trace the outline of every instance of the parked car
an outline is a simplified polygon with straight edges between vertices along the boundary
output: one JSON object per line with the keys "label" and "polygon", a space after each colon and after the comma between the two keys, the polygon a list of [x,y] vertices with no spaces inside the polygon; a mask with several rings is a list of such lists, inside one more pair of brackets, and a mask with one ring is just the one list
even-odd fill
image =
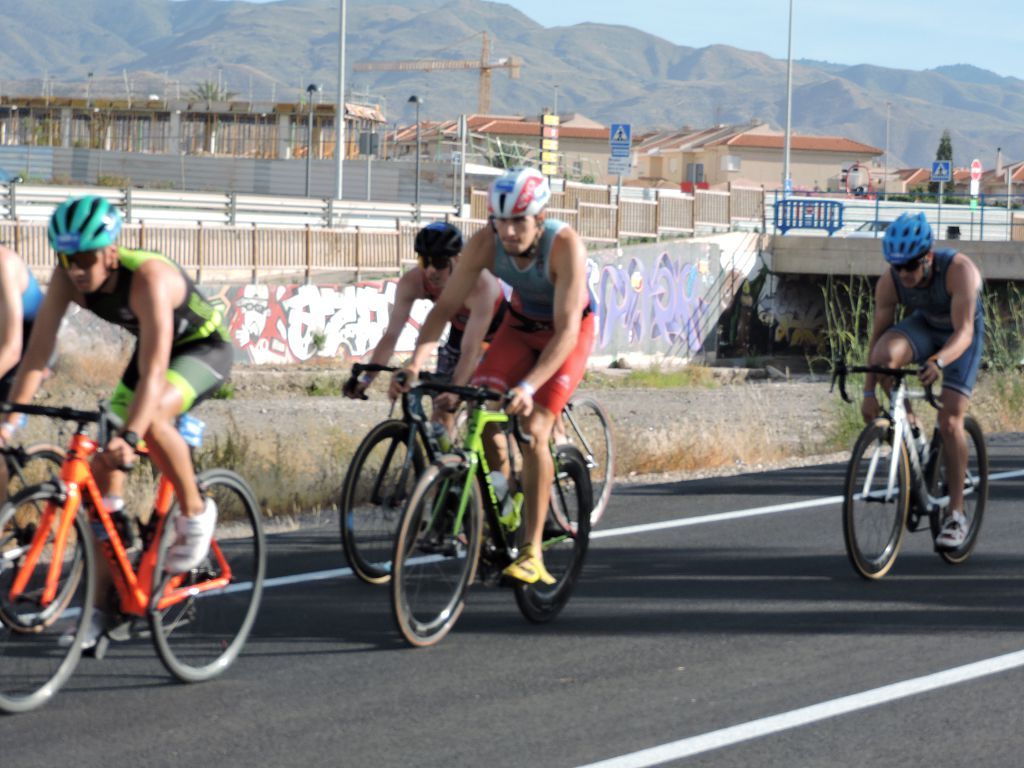
{"label": "parked car", "polygon": [[865,222],[861,224],[855,229],[846,233],[845,236],[855,238],[881,238],[890,222],[875,220]]}

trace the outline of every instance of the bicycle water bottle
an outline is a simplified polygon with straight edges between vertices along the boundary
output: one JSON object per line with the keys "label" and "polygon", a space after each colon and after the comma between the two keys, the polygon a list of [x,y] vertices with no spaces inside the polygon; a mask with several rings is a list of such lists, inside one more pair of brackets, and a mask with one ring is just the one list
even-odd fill
{"label": "bicycle water bottle", "polygon": [[450,450],[452,445],[447,429],[440,422],[430,421],[426,425],[427,435],[437,443],[442,452],[446,452]]}
{"label": "bicycle water bottle", "polygon": [[184,413],[179,416],[177,423],[178,430],[188,445],[194,448],[202,447],[206,423],[189,413]]}
{"label": "bicycle water bottle", "polygon": [[919,455],[923,460],[926,457],[926,453],[928,445],[928,440],[923,431],[918,426],[914,425],[911,429],[912,438],[913,438],[912,442]]}

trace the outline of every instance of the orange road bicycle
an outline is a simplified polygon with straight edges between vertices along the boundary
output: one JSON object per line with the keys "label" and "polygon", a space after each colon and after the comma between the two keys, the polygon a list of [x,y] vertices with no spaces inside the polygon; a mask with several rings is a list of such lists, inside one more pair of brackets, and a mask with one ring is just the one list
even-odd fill
{"label": "orange road bicycle", "polygon": [[[103,404],[97,412],[29,405],[1,404],[0,414],[17,411],[77,423],[57,478],[22,489],[0,509],[0,712],[24,712],[41,706],[67,681],[78,663],[96,602],[96,555],[107,562],[112,576],[113,605],[129,637],[149,635],[163,664],[179,681],[196,682],[216,677],[234,662],[247,638],[259,606],[265,569],[265,543],[258,506],[244,479],[226,469],[210,469],[197,476],[201,493],[216,500],[219,519],[208,557],[196,568],[184,574],[164,574],[165,552],[174,539],[173,525],[168,524],[175,502],[170,480],[159,477],[151,516],[142,524],[106,507],[88,462],[105,444],[118,420]],[[98,424],[96,439],[86,434],[91,424]],[[96,650],[102,655],[105,634]]]}

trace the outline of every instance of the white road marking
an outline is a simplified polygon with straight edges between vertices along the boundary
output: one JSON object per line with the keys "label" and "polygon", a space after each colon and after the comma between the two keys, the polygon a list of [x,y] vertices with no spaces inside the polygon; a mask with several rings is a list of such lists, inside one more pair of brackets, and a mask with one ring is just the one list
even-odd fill
{"label": "white road marking", "polygon": [[1014,669],[1024,666],[1024,650],[1014,652],[809,706],[661,745],[586,765],[580,768],[644,768],[696,755],[845,714]]}

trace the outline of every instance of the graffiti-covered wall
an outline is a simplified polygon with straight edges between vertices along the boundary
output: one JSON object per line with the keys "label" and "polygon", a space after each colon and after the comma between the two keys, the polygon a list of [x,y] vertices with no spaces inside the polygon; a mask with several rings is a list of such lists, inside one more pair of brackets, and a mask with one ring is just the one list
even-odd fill
{"label": "graffiti-covered wall", "polygon": [[[397,278],[346,285],[251,285],[223,287],[211,298],[225,308],[231,338],[243,360],[256,364],[303,362],[316,356],[346,360],[362,358],[376,346],[386,329],[396,290]],[[399,340],[396,352],[410,352],[414,345],[420,324],[430,309],[430,302],[418,301],[414,305],[408,322]]]}
{"label": "graffiti-covered wall", "polygon": [[[619,358],[653,358],[670,356],[687,359],[697,355],[714,355],[716,326],[720,314],[731,302],[736,257],[731,249],[725,258],[721,244],[691,240],[671,243],[647,245],[590,254],[587,274],[599,325],[593,356],[597,361]],[[345,359],[362,358],[376,346],[385,331],[398,280],[390,279],[349,285],[252,285],[220,287],[212,297],[225,308],[231,337],[243,360],[257,364],[302,362],[315,356]],[[400,354],[411,352],[419,327],[431,305],[418,301],[395,350]]]}

